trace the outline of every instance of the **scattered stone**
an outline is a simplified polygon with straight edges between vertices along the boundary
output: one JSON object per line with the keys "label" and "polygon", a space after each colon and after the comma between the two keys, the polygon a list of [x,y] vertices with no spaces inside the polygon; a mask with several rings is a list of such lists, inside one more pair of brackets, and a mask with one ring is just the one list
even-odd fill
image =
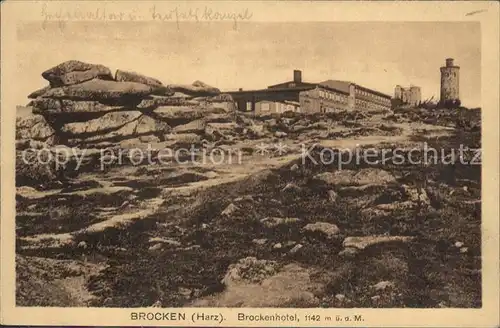
{"label": "scattered stone", "polygon": [[405,194],[406,194],[410,201],[417,203],[419,202],[423,204],[429,205],[430,204],[430,200],[427,193],[425,189],[421,188],[420,189],[414,188],[412,188],[407,185],[402,185]]}
{"label": "scattered stone", "polygon": [[379,204],[371,208],[367,208],[362,211],[363,213],[368,215],[371,216],[378,216],[389,215],[392,211],[399,210],[409,210],[414,209],[419,205],[415,202],[411,201],[403,201],[401,202],[395,202],[384,204]]}
{"label": "scattered stone", "polygon": [[414,237],[408,236],[368,236],[364,237],[346,237],[342,245],[346,248],[350,247],[355,249],[364,250],[364,249],[375,245],[389,243],[405,243],[409,242],[414,239]]}
{"label": "scattered stone", "polygon": [[263,185],[268,184],[272,184],[277,183],[278,179],[277,175],[274,170],[268,169],[264,169],[252,174],[243,180],[242,181],[240,190],[249,193],[259,189]]}
{"label": "scattered stone", "polygon": [[275,243],[277,244],[273,245],[273,248],[276,249],[281,249],[282,248],[282,244],[280,243]]}
{"label": "scattered stone", "polygon": [[336,294],[335,297],[337,300],[341,301],[341,302],[345,300],[346,296],[345,298],[345,295],[341,294]]}
{"label": "scattered stone", "polygon": [[201,247],[201,245],[195,244],[190,246],[189,246],[182,249],[182,251],[188,251],[196,249],[200,249]]}
{"label": "scattered stone", "polygon": [[467,253],[468,252],[468,248],[467,247],[463,247],[461,248],[460,249],[460,253]]}
{"label": "scattered stone", "polygon": [[178,247],[182,245],[180,242],[170,239],[158,237],[154,237],[149,239],[149,242],[152,243],[158,244],[162,244],[174,247]]}
{"label": "scattered stone", "polygon": [[306,231],[315,233],[319,232],[319,233],[324,235],[328,238],[330,239],[336,236],[340,233],[340,229],[335,225],[330,223],[324,222],[317,222],[315,223],[310,223],[306,225],[303,229]]}
{"label": "scattered stone", "polygon": [[205,172],[204,174],[207,178],[212,179],[216,178],[220,175],[217,172],[213,171],[207,171],[209,172]]}
{"label": "scattered stone", "polygon": [[330,190],[327,192],[329,201],[333,203],[334,201],[335,203],[338,197],[338,193],[333,190]]}
{"label": "scattered stone", "polygon": [[264,137],[265,134],[264,127],[263,125],[253,124],[252,122],[252,124],[248,126],[248,128],[246,132],[251,138],[260,138]]}
{"label": "scattered stone", "polygon": [[263,260],[259,260],[254,257],[248,257],[241,259],[235,264],[230,265],[228,271],[222,281],[222,283],[228,286],[234,285],[243,282],[248,282],[253,283],[260,282],[267,277],[272,275],[277,272],[278,266],[277,262],[273,261]]}
{"label": "scattered stone", "polygon": [[245,201],[250,202],[254,202],[254,199],[252,195],[244,195],[246,196],[239,197],[234,199],[235,202],[243,202]]}
{"label": "scattered stone", "polygon": [[193,290],[187,288],[181,287],[178,288],[178,293],[184,297],[184,298],[189,299],[191,297]]}
{"label": "scattered stone", "polygon": [[277,205],[282,205],[282,202],[279,200],[272,198],[274,199],[270,199],[269,201],[274,204]]}
{"label": "scattered stone", "polygon": [[88,246],[86,242],[84,241],[80,241],[77,246],[79,248],[81,248],[86,249]]}
{"label": "scattered stone", "polygon": [[290,254],[294,254],[298,252],[302,247],[303,249],[303,245],[299,244],[295,245],[289,252]]}
{"label": "scattered stone", "polygon": [[299,124],[296,124],[290,128],[294,131],[292,132],[300,132],[304,130],[308,129],[308,126]]}
{"label": "scattered stone", "polygon": [[328,185],[347,184],[349,183],[349,180],[344,177],[341,177],[341,173],[339,172],[344,172],[345,176],[345,172],[349,172],[351,179],[354,174],[354,173],[350,171],[337,171],[333,173],[331,172],[323,172],[318,174],[313,177],[314,180]]}
{"label": "scattered stone", "polygon": [[287,133],[280,131],[276,131],[275,134],[276,137],[279,138],[283,138],[287,136]]}
{"label": "scattered stone", "polygon": [[273,118],[273,119],[266,120],[265,122],[268,127],[274,127],[278,124],[277,123],[276,119]]}
{"label": "scattered stone", "polygon": [[384,290],[388,288],[393,288],[394,286],[394,284],[392,282],[388,281],[382,281],[372,286],[375,290],[379,291]]}
{"label": "scattered stone", "polygon": [[382,169],[368,168],[357,170],[338,170],[334,172],[324,172],[316,175],[313,179],[328,185],[365,185],[369,184],[376,185],[384,185],[390,183],[396,182],[395,177],[390,173]]}
{"label": "scattered stone", "polygon": [[457,241],[454,245],[455,247],[460,248],[465,244],[462,242]]}
{"label": "scattered stone", "polygon": [[297,192],[301,191],[301,188],[295,184],[291,182],[290,182],[281,190],[284,192]]}
{"label": "scattered stone", "polygon": [[381,296],[377,295],[376,295],[372,297],[371,298],[372,301],[376,301],[380,300]]}
{"label": "scattered stone", "polygon": [[262,220],[261,221],[266,227],[271,228],[278,227],[276,226],[282,225],[296,223],[300,221],[300,219],[296,218],[289,218],[273,217],[269,217]]}
{"label": "scattered stone", "polygon": [[159,243],[155,244],[149,247],[148,250],[151,251],[157,251],[162,249],[163,248],[163,244],[162,243]]}
{"label": "scattered stone", "polygon": [[290,169],[293,173],[294,172],[298,170],[299,168],[300,167],[296,164],[293,164]]}
{"label": "scattered stone", "polygon": [[224,211],[220,214],[224,216],[229,216],[235,213],[239,208],[235,205],[232,203],[231,203],[223,210]]}
{"label": "scattered stone", "polygon": [[348,258],[352,258],[358,254],[359,253],[358,249],[352,247],[348,247],[341,251],[340,251],[338,255],[342,257]]}
{"label": "scattered stone", "polygon": [[252,242],[258,245],[264,245],[267,241],[267,239],[253,239]]}

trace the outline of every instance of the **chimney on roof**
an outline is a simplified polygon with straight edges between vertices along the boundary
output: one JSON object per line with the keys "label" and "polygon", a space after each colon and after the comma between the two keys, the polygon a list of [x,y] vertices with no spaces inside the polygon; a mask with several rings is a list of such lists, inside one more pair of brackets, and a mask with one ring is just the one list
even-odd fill
{"label": "chimney on roof", "polygon": [[243,88],[239,88],[239,91],[243,91]]}
{"label": "chimney on roof", "polygon": [[299,70],[294,70],[293,73],[293,81],[296,83],[301,83],[302,81],[302,72]]}
{"label": "chimney on roof", "polygon": [[452,58],[447,58],[446,61],[446,67],[450,67],[454,66],[454,59]]}

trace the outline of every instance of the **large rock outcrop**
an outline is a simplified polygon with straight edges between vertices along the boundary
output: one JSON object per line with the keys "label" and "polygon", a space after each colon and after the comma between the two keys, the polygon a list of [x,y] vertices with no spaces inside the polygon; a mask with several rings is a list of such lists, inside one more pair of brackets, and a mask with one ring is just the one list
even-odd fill
{"label": "large rock outcrop", "polygon": [[[33,116],[18,121],[18,130],[16,135],[18,140],[38,140],[50,145],[56,141],[70,146],[99,143],[105,141],[119,142],[128,139],[134,140],[141,136],[153,136],[162,140],[169,133],[196,133],[203,137],[205,122],[193,122],[213,113],[226,113],[234,109],[234,103],[229,95],[221,95],[220,90],[197,80],[191,85],[164,85],[160,80],[131,71],[117,70],[113,77],[109,68],[99,64],[92,64],[74,60],[69,60],[53,67],[42,73],[42,77],[49,82],[49,86],[35,91],[28,96],[32,101],[27,105],[32,108]],[[191,125],[199,128],[190,129]]]}
{"label": "large rock outcrop", "polygon": [[51,87],[74,85],[80,83],[91,80],[96,78],[100,79],[109,80],[113,79],[110,69],[102,65],[90,64],[75,60],[71,60],[62,63],[43,72],[41,76],[49,82]]}

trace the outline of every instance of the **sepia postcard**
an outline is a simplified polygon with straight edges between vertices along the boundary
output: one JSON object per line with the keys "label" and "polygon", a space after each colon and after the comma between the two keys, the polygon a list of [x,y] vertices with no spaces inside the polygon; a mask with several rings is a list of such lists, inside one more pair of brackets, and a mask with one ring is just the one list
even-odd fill
{"label": "sepia postcard", "polygon": [[430,2],[406,1],[8,1],[1,3],[1,324],[58,326],[397,327],[499,327],[499,3],[491,1]]}

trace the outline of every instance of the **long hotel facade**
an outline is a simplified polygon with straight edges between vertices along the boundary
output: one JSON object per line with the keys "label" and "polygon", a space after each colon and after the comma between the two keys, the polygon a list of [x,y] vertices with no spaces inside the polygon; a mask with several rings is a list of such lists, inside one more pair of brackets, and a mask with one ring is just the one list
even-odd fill
{"label": "long hotel facade", "polygon": [[302,82],[301,71],[295,70],[293,76],[293,80],[286,82],[269,86],[267,89],[253,90],[246,91],[240,90],[236,92],[229,92],[235,101],[239,110],[244,111],[252,111],[258,114],[269,112],[280,112],[274,108],[292,110],[307,113],[311,113],[330,112],[352,110],[377,111],[390,110],[391,106],[391,96],[385,94],[377,91],[348,81],[328,80],[318,83]]}

